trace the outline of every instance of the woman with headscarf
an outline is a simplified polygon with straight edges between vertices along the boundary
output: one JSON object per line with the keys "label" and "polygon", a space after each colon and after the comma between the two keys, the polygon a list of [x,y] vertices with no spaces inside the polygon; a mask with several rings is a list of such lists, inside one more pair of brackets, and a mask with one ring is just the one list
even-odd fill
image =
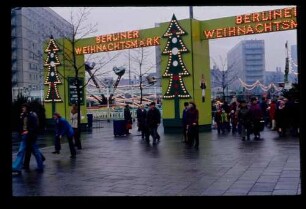
{"label": "woman with headscarf", "polygon": [[187,121],[188,139],[188,144],[192,147],[195,142],[195,148],[198,149],[199,145],[199,129],[198,127],[199,113],[194,102],[189,102],[189,107],[187,111],[186,117]]}

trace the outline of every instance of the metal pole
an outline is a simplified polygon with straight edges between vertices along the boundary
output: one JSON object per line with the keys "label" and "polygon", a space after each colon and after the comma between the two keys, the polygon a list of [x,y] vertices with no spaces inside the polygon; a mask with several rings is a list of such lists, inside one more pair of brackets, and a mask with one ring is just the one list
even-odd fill
{"label": "metal pole", "polygon": [[193,6],[189,6],[189,11],[190,19],[193,19]]}
{"label": "metal pole", "polygon": [[130,49],[128,49],[129,61],[129,86],[131,83],[131,78],[130,65]]}
{"label": "metal pole", "polygon": [[110,89],[109,91],[110,87],[111,86],[108,86],[107,91],[107,112],[108,110],[107,116],[107,120],[109,123],[110,119],[110,107],[109,103],[110,93]]}

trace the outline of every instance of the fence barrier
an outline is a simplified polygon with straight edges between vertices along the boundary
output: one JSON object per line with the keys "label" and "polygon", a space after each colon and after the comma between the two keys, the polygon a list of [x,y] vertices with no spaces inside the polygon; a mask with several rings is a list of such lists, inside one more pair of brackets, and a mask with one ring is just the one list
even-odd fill
{"label": "fence barrier", "polygon": [[[123,110],[119,112],[120,111],[111,111],[99,109],[88,109],[87,112],[87,114],[92,114],[93,118],[93,120],[113,120],[124,119],[124,114]],[[133,119],[135,119],[137,117],[136,114],[136,108],[135,110],[131,110],[131,114]]]}

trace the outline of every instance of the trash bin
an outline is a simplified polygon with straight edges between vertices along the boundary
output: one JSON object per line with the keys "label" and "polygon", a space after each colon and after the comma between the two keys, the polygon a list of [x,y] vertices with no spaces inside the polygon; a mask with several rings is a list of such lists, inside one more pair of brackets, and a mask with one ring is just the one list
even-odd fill
{"label": "trash bin", "polygon": [[126,126],[126,121],[124,120],[113,120],[113,129],[115,138],[117,136],[127,135],[125,134],[127,133]]}
{"label": "trash bin", "polygon": [[88,123],[87,126],[90,130],[92,128],[93,118],[93,114],[87,114],[87,119]]}

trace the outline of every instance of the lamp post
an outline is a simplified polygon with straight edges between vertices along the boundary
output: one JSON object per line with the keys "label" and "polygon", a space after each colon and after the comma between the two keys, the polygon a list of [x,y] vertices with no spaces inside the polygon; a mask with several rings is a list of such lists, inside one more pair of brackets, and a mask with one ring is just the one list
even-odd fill
{"label": "lamp post", "polygon": [[189,6],[189,13],[190,19],[193,19],[193,6]]}

